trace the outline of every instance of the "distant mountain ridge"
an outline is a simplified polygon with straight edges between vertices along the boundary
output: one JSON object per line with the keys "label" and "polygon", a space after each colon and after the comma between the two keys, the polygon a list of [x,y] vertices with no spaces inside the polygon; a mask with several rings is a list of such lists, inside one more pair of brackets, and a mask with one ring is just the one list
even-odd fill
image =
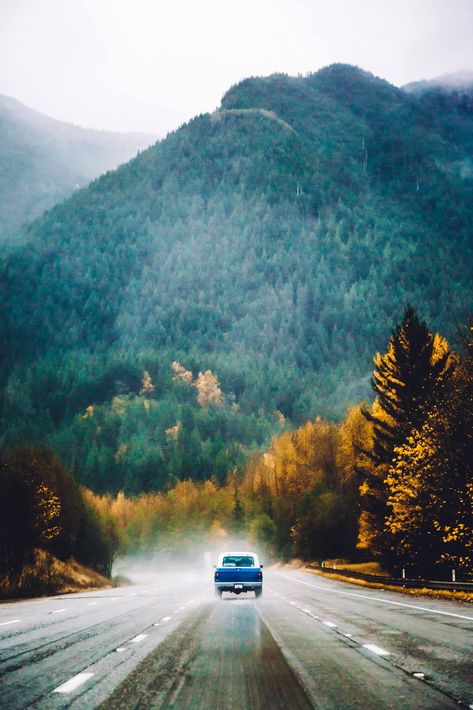
{"label": "distant mountain ridge", "polygon": [[124,134],[86,129],[51,118],[28,107],[10,97],[0,95],[0,247],[16,239],[22,227],[41,213],[103,173],[128,160],[155,141],[156,137],[145,134]]}
{"label": "distant mountain ridge", "polygon": [[[29,225],[25,243],[4,260],[0,282],[0,368],[4,446],[23,440],[52,442],[78,477],[95,488],[120,490],[126,477],[132,492],[149,485],[158,465],[161,483],[185,476],[195,461],[201,478],[212,474],[210,461],[218,459],[222,470],[238,461],[238,445],[248,450],[281,421],[300,422],[316,415],[339,418],[348,404],[370,396],[369,378],[374,353],[385,348],[391,329],[410,301],[431,326],[450,338],[473,310],[473,115],[444,103],[413,95],[355,67],[338,63],[305,77],[278,75],[247,79],[228,89],[217,112],[197,116],[120,168],[106,174]],[[200,411],[193,387],[172,376],[172,362],[181,364],[190,383],[209,370],[218,377],[224,405]],[[154,409],[142,402],[143,372],[153,380]],[[147,470],[147,484],[135,472]]]}

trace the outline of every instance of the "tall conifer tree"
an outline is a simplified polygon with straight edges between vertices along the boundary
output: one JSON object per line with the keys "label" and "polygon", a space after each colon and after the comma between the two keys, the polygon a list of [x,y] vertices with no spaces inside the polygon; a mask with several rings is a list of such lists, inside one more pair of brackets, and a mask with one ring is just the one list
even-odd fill
{"label": "tall conifer tree", "polygon": [[371,410],[364,410],[364,415],[373,426],[372,446],[361,451],[363,463],[358,469],[364,479],[361,489],[362,510],[360,543],[389,564],[394,561],[386,521],[388,517],[386,477],[396,449],[404,443],[412,431],[420,429],[425,421],[434,393],[439,392],[448,380],[450,369],[450,355],[446,341],[439,336],[430,333],[425,322],[419,319],[413,307],[407,305],[401,323],[396,326],[390,338],[388,352],[384,355],[377,354],[374,360],[375,364],[372,385],[377,396]]}

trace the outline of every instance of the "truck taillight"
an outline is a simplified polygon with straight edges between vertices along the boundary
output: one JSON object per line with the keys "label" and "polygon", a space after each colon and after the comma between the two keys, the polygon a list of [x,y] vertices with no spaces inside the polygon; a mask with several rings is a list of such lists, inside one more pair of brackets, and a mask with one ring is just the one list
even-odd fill
{"label": "truck taillight", "polygon": [[259,571],[257,575],[258,579],[261,579],[262,577],[262,573]]}
{"label": "truck taillight", "polygon": [[219,571],[215,572],[215,578],[218,578],[219,576],[219,572],[217,572]]}

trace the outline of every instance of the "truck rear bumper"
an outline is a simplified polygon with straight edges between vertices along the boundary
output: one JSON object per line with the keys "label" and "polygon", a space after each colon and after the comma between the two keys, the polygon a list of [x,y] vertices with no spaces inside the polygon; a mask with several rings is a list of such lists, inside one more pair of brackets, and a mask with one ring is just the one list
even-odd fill
{"label": "truck rear bumper", "polygon": [[228,583],[230,582],[215,583],[215,588],[219,591],[224,591],[233,592],[237,590],[241,592],[247,591],[251,591],[262,587],[262,582],[260,581],[250,582],[246,581],[244,582],[236,582]]}

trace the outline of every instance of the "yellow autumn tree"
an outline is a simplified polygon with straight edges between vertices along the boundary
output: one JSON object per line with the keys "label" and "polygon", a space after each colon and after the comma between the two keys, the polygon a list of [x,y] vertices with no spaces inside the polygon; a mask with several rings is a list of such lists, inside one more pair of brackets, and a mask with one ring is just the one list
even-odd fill
{"label": "yellow autumn tree", "polygon": [[150,374],[148,371],[144,371],[143,376],[142,383],[142,387],[139,393],[148,397],[154,392],[155,388],[154,384],[152,383],[152,379]]}
{"label": "yellow autumn tree", "polygon": [[219,407],[223,406],[223,395],[217,378],[210,369],[203,373],[199,371],[195,386],[197,390],[197,401],[201,407]]}
{"label": "yellow autumn tree", "polygon": [[433,400],[447,384],[452,372],[452,363],[448,345],[441,336],[433,336],[411,306],[407,306],[401,322],[395,329],[390,339],[387,353],[383,355],[377,354],[374,360],[375,366],[372,383],[376,394],[376,400],[371,410],[364,410],[364,415],[374,428],[371,445],[362,451],[366,459],[359,464],[359,472],[364,479],[360,489],[363,514],[360,523],[365,545],[389,567],[396,564],[390,530],[386,524],[389,513],[387,505],[388,492],[386,479],[397,448],[403,446],[411,432],[422,429]]}

